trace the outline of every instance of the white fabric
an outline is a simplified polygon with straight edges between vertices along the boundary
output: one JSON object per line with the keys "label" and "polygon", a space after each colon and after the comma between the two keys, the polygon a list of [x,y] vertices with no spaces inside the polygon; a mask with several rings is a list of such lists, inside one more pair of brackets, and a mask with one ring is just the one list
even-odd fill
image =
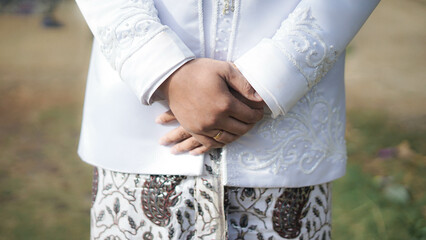
{"label": "white fabric", "polygon": [[116,0],[112,1],[92,0],[76,0],[96,39],[94,44],[88,81],[79,153],[83,160],[106,169],[132,173],[200,175],[203,163],[202,157],[185,154],[176,156],[169,153],[169,148],[158,145],[158,138],[174,127],[155,124],[154,118],[167,109],[167,105],[158,101],[155,90],[170,74],[186,62],[194,58],[203,56],[235,62],[245,76],[265,101],[271,112],[248,133],[224,148],[224,183],[233,186],[264,187],[295,187],[319,184],[341,177],[345,171],[346,155],[345,140],[344,50],[380,0],[291,0],[287,1],[167,0]]}

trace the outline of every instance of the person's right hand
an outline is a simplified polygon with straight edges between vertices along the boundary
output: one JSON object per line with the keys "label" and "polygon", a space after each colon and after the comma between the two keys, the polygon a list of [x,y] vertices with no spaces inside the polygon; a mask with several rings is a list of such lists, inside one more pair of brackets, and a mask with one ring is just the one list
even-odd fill
{"label": "person's right hand", "polygon": [[[263,108],[256,109],[251,108],[235,97],[231,93],[229,88],[233,89],[249,100],[261,103],[262,100],[240,72],[229,63],[210,59],[202,58],[193,60],[185,64],[172,74],[159,88],[161,92],[168,101],[171,110],[183,128],[187,131],[204,146],[208,148],[218,148],[229,142],[233,141],[250,130],[256,122],[263,118]],[[219,141],[212,139],[219,131],[223,131]]]}

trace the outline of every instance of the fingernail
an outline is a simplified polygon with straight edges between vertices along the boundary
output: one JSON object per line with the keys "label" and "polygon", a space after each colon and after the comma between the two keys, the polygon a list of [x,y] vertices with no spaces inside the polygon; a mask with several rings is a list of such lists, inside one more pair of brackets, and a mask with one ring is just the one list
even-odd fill
{"label": "fingernail", "polygon": [[195,155],[193,156],[200,155],[198,153],[194,151],[190,151],[189,154],[191,155]]}
{"label": "fingernail", "polygon": [[171,153],[173,154],[177,154],[178,153],[177,149],[173,148],[171,148]]}
{"label": "fingernail", "polygon": [[164,139],[160,139],[159,142],[160,145],[167,145],[167,141]]}
{"label": "fingernail", "polygon": [[155,120],[156,123],[158,124],[162,124],[163,122],[161,118],[159,117],[158,116]]}
{"label": "fingernail", "polygon": [[255,98],[261,101],[263,100],[260,95],[256,92],[254,94]]}

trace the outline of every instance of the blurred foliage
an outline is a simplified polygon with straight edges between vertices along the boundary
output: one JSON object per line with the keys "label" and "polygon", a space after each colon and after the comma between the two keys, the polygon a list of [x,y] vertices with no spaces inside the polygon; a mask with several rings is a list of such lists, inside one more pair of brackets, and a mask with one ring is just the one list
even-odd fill
{"label": "blurred foliage", "polygon": [[383,114],[377,112],[351,111],[348,115],[347,137],[349,156],[347,175],[334,183],[333,196],[333,235],[335,239],[393,239],[397,240],[404,239],[426,239],[426,196],[424,190],[426,179],[424,175],[426,171],[426,158],[424,154],[426,148],[424,139],[426,135],[424,131],[409,129],[393,122]]}
{"label": "blurred foliage", "polygon": [[[0,81],[0,110],[1,114],[0,125],[0,176],[0,240],[12,240],[16,239],[29,240],[89,239],[89,222],[91,167],[78,160],[76,152],[77,143],[79,134],[81,103],[69,100],[70,95],[63,90],[57,91],[42,90],[43,86],[34,86],[24,87],[14,83],[10,85]],[[64,84],[65,89],[70,87]]]}

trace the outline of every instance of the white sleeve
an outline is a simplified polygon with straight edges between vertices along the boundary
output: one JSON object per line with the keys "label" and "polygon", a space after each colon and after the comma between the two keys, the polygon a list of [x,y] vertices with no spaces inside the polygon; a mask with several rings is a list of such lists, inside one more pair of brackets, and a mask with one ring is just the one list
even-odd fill
{"label": "white sleeve", "polygon": [[143,104],[151,104],[153,101],[153,95],[155,91],[167,77],[182,65],[195,57],[191,51],[173,31],[168,26],[161,24],[153,0],[76,0],[76,1],[94,36],[96,41],[100,42],[101,50],[111,65],[119,74],[122,80],[127,83],[140,99]]}
{"label": "white sleeve", "polygon": [[264,39],[234,62],[238,68],[263,99],[272,112],[272,117],[285,114],[330,70],[340,55],[365,22],[380,0],[302,0],[284,22],[271,39]]}

